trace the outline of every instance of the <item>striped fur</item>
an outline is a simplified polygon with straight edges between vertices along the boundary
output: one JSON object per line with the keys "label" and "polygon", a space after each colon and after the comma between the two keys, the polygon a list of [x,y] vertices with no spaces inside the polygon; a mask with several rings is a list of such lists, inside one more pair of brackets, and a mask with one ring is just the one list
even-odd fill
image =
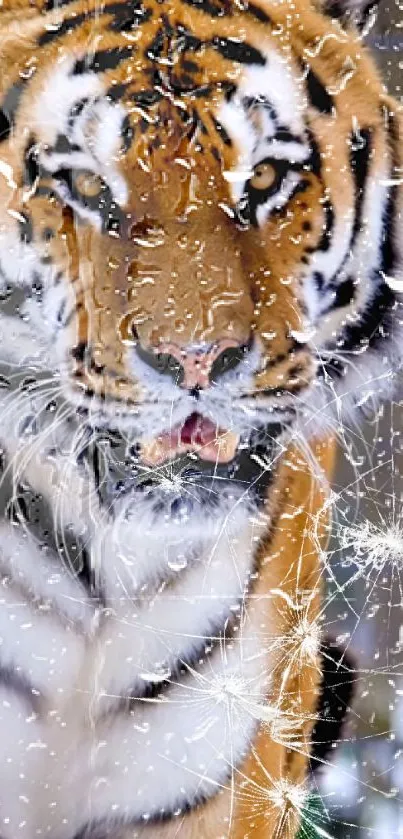
{"label": "striped fur", "polygon": [[[2,466],[0,642],[1,839],[31,839],[41,833],[56,839],[109,839],[273,836],[294,839],[300,820],[321,681],[321,555],[326,539],[334,437],[392,391],[401,360],[401,124],[396,104],[388,97],[356,33],[306,1],[277,3],[216,0],[32,2],[4,0],[0,17],[0,280],[0,382]],[[239,438],[233,458],[212,463],[185,452],[153,468],[144,453],[196,413]],[[226,355],[214,356],[215,346],[226,345]],[[198,360],[186,371],[185,354]],[[202,366],[214,357],[208,376]]]}

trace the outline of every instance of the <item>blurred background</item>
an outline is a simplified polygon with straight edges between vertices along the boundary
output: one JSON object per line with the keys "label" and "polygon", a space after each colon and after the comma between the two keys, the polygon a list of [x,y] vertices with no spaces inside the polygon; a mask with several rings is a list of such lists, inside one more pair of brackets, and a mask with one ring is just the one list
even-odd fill
{"label": "blurred background", "polygon": [[[312,831],[312,836],[328,836],[337,839],[388,839],[403,838],[403,409],[397,402],[381,410],[364,429],[348,430],[349,447],[340,455],[335,484],[336,512],[328,557],[326,629],[347,648],[357,671],[354,678],[355,698],[343,736],[343,742],[330,765],[322,770],[318,791],[327,816],[326,820],[311,818],[326,832]],[[376,24],[366,38],[382,72],[387,89],[403,105],[403,5],[387,0],[381,5]]]}
{"label": "blurred background", "polygon": [[354,667],[354,700],[342,738],[342,743],[331,763],[320,772],[319,791],[330,821],[326,824],[319,822],[334,839],[403,838],[403,436],[402,409],[395,403],[382,410],[375,420],[367,423],[364,437],[360,428],[352,436],[350,428],[345,436],[353,437],[350,449],[341,453],[334,487],[336,510],[333,525],[333,534],[327,559],[326,580],[327,584],[326,631],[347,650]]}
{"label": "blurred background", "polygon": [[[331,765],[321,771],[319,790],[328,820],[318,822],[326,832],[314,834],[344,839],[382,839],[403,838],[403,409],[397,402],[383,409],[364,429],[348,430],[349,448],[341,453],[334,488],[336,495],[336,512],[328,559],[326,628],[329,633],[347,647],[357,672],[354,678],[355,698],[343,736],[343,742]],[[392,0],[381,5],[376,24],[366,38],[382,72],[387,89],[403,104],[402,78],[403,58],[403,6]]]}

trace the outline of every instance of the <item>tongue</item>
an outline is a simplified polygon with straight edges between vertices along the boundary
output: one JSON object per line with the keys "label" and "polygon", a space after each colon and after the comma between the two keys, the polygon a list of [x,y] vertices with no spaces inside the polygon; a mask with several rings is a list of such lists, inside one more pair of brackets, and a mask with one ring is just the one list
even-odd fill
{"label": "tongue", "polygon": [[182,426],[177,426],[170,432],[165,433],[143,445],[141,454],[144,464],[152,466],[159,465],[168,459],[188,451],[196,451],[200,459],[220,463],[228,463],[234,458],[240,437],[232,432],[222,430],[208,419],[194,412],[186,420]]}
{"label": "tongue", "polygon": [[197,413],[193,413],[186,420],[180,431],[180,443],[187,445],[197,444],[201,446],[213,443],[220,432],[217,426],[212,423],[209,419],[203,417]]}

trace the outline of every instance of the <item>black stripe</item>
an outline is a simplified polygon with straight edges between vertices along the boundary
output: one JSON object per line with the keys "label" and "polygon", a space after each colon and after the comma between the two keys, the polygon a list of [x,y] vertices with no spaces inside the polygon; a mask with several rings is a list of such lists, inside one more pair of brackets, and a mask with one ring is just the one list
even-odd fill
{"label": "black stripe", "polygon": [[110,818],[96,822],[86,823],[72,839],[108,839],[113,836],[120,837],[122,827],[138,825],[156,826],[165,824],[174,820],[179,828],[181,818],[202,807],[218,793],[220,787],[226,787],[233,775],[234,768],[230,768],[224,777],[220,775],[217,783],[212,783],[212,790],[211,795],[194,793],[191,802],[183,801],[172,810],[161,809],[160,811],[147,812],[142,816],[129,820],[125,817],[118,819]]}
{"label": "black stripe", "polygon": [[70,110],[67,123],[69,131],[73,130],[75,122],[79,117],[82,113],[89,101],[88,97],[84,97],[77,100],[72,106]]}
{"label": "black stripe", "polygon": [[214,3],[210,0],[182,0],[187,5],[192,6],[214,18],[225,17],[232,16],[231,4],[226,0],[218,0]]}
{"label": "black stripe", "polygon": [[[359,351],[366,347],[373,348],[387,340],[391,322],[392,311],[395,301],[395,297],[391,289],[386,283],[382,282],[364,311],[360,315],[358,322],[346,326],[337,340],[338,347],[346,352],[353,353]],[[346,367],[335,359],[331,359],[323,365],[321,376],[327,374],[334,378],[340,378],[344,376],[346,371]]]}
{"label": "black stripe", "polygon": [[[249,108],[262,108],[268,112],[271,119],[277,126],[278,120],[278,116],[277,112],[272,103],[267,97],[262,95],[256,96],[247,96],[243,97],[242,102],[243,106],[248,109]],[[277,127],[281,129],[281,125]]]}
{"label": "black stripe", "polygon": [[68,5],[74,2],[76,2],[76,0],[47,0],[45,8],[46,11],[53,11]]}
{"label": "black stripe", "polygon": [[[372,128],[368,127],[364,129],[358,129],[350,135],[350,164],[355,184],[355,198],[354,219],[349,244],[342,262],[328,287],[337,293],[335,299],[326,311],[346,305],[353,299],[355,293],[354,278],[349,278],[338,287],[338,280],[350,256],[362,227],[362,217],[366,184],[369,172],[369,166],[373,148],[372,143]],[[350,292],[350,300],[346,299]]]}
{"label": "black stripe", "polygon": [[64,206],[64,202],[54,189],[50,184],[39,184],[35,191],[35,198],[40,197],[44,197],[48,198],[57,203]]}
{"label": "black stripe", "polygon": [[[66,167],[62,167],[56,171],[51,176],[55,180],[63,183],[68,189],[71,194],[73,190],[73,170]],[[50,174],[49,172],[45,174]]]}
{"label": "black stripe", "polygon": [[272,20],[268,14],[261,8],[253,3],[249,2],[248,1],[245,11],[261,22],[267,24],[271,24]]}
{"label": "black stripe", "polygon": [[[399,232],[397,224],[398,214],[397,206],[399,195],[399,188],[397,184],[389,188],[389,192],[387,204],[383,220],[383,232],[381,254],[381,264],[380,269],[383,273],[388,274],[392,272],[398,260],[398,255],[395,242],[398,240]],[[388,131],[392,158],[391,163],[391,177],[396,177],[395,172],[400,172],[401,166],[401,161],[399,152],[401,140],[399,132],[399,126],[395,116],[389,113],[388,118]]]}
{"label": "black stripe", "polygon": [[33,225],[31,216],[25,211],[20,213],[18,221],[19,233],[20,239],[22,243],[27,244],[32,243],[33,237]]}
{"label": "black stripe", "polygon": [[[141,701],[160,698],[166,695],[170,690],[178,685],[186,687],[186,680],[192,672],[197,670],[205,660],[209,660],[212,655],[227,643],[232,641],[238,628],[229,607],[227,616],[221,621],[219,628],[213,629],[210,622],[208,634],[197,633],[203,638],[200,643],[187,652],[182,654],[170,667],[170,677],[157,682],[147,682],[145,679],[143,684],[138,686],[137,692],[133,692],[119,701],[118,706],[113,708],[110,713],[114,715],[119,712],[128,713],[136,708]],[[250,570],[253,577],[254,568]]]}
{"label": "black stripe", "polygon": [[116,102],[123,98],[126,92],[128,87],[128,83],[119,83],[115,84],[112,84],[108,90],[106,95],[110,102]]}
{"label": "black stripe", "polygon": [[240,64],[266,66],[266,60],[262,53],[256,48],[246,42],[240,42],[230,38],[216,37],[212,39],[211,44],[224,58]]}
{"label": "black stripe", "polygon": [[266,371],[282,363],[291,357],[295,356],[295,349],[291,343],[289,349],[287,352],[280,353],[276,356],[272,358],[267,360],[264,369]]}
{"label": "black stripe", "polygon": [[[157,33],[152,41],[148,46],[145,51],[146,57],[152,61],[158,61],[162,56],[164,48],[165,42],[165,34],[162,28]],[[200,45],[200,40],[197,44]]]}
{"label": "black stripe", "polygon": [[127,153],[131,147],[133,141],[134,135],[134,129],[130,121],[129,115],[126,114],[123,120],[121,127],[121,131],[122,147],[124,152]]}
{"label": "black stripe", "polygon": [[153,12],[150,8],[145,8],[142,3],[135,0],[125,0],[125,2],[109,4],[101,9],[101,13],[113,16],[113,21],[109,24],[108,28],[113,31],[119,32],[130,31],[130,32],[140,24],[147,22],[152,16]]}
{"label": "black stripe", "polygon": [[325,87],[316,74],[311,68],[307,69],[306,65],[302,62],[301,63],[302,68],[306,76],[306,83],[309,99],[312,106],[317,110],[325,114],[329,114],[333,113],[334,103],[333,97],[328,92]]}
{"label": "black stripe", "polygon": [[270,396],[281,398],[279,397],[290,395],[296,395],[302,391],[306,387],[305,383],[300,385],[296,385],[289,387],[270,387],[264,388],[250,395],[249,398],[272,397]]}
{"label": "black stripe", "polygon": [[233,144],[231,139],[223,125],[215,118],[213,114],[209,114],[213,122],[214,126],[222,141],[227,147],[231,147]]}
{"label": "black stripe", "polygon": [[325,253],[330,247],[335,221],[335,215],[333,206],[331,202],[328,198],[325,198],[323,202],[324,222],[322,235],[320,240],[316,249]]}
{"label": "black stripe", "polygon": [[362,226],[362,214],[366,183],[368,177],[370,160],[372,149],[372,132],[371,128],[357,130],[350,136],[350,162],[355,184],[355,204],[354,221],[350,244],[350,250],[354,245]]}
{"label": "black stripe", "polygon": [[80,341],[71,351],[72,358],[78,362],[83,363],[87,356],[89,348],[88,343],[84,341]]}
{"label": "black stripe", "polygon": [[23,179],[25,185],[32,187],[39,178],[40,173],[38,161],[38,155],[36,139],[31,135],[23,153],[24,169]]}
{"label": "black stripe", "polygon": [[142,108],[148,108],[160,101],[163,97],[161,90],[151,89],[146,90],[138,91],[130,95],[130,99],[137,105]]}
{"label": "black stripe", "polygon": [[236,87],[232,83],[221,80],[219,81],[193,88],[191,91],[192,98],[198,99],[199,98],[206,98],[215,93],[221,91],[224,93],[226,101],[230,101],[231,98],[236,90]]}
{"label": "black stripe", "polygon": [[[59,562],[80,582],[91,598],[101,598],[100,593],[96,590],[93,571],[88,553],[79,538],[68,528],[62,532],[55,529],[54,515],[49,502],[43,495],[36,492],[27,484],[22,487],[15,488],[12,475],[7,467],[7,463],[2,463],[1,486],[1,507],[6,518],[30,532],[38,543],[47,547]],[[27,417],[31,433],[35,433],[35,417]],[[25,384],[26,389],[30,387],[31,383],[28,379]],[[33,386],[38,383],[34,379]]]}
{"label": "black stripe", "polygon": [[0,686],[18,695],[28,703],[31,708],[38,712],[40,704],[40,692],[29,682],[25,676],[21,675],[16,667],[2,665],[0,659]]}
{"label": "black stripe", "polygon": [[71,142],[64,134],[58,134],[56,138],[55,145],[47,151],[59,154],[70,154],[76,152],[83,152],[80,146]]}
{"label": "black stripe", "polygon": [[323,273],[318,271],[314,271],[312,277],[316,287],[319,292],[322,292],[324,287],[324,277]]}
{"label": "black stripe", "polygon": [[314,727],[311,740],[312,746],[310,762],[311,772],[319,769],[331,754],[334,754],[334,745],[339,741],[344,720],[348,712],[354,693],[354,684],[356,675],[352,661],[342,648],[330,641],[321,645],[320,653],[321,663],[320,669],[322,674],[317,721]]}
{"label": "black stripe", "polygon": [[[353,351],[366,346],[373,348],[384,342],[388,337],[392,323],[394,306],[396,299],[395,294],[383,278],[383,274],[388,275],[393,273],[398,257],[395,243],[399,192],[398,185],[389,188],[386,204],[383,215],[383,231],[380,258],[380,264],[373,276],[373,283],[379,283],[374,295],[361,315],[359,321],[346,327],[342,334],[342,346],[344,350]],[[397,124],[393,116],[389,115],[388,131],[392,153],[391,168],[391,177],[400,165],[399,148],[400,137]]]}
{"label": "black stripe", "polygon": [[[342,308],[350,304],[354,298],[357,284],[353,277],[350,276],[334,289],[334,297],[331,304],[327,310],[328,312],[338,308]],[[331,290],[332,286],[330,286]]]}
{"label": "black stripe", "polygon": [[317,371],[317,377],[322,380],[333,379],[339,379],[343,378],[346,374],[346,364],[342,362],[339,358],[331,358],[325,361],[322,358],[320,364]]}
{"label": "black stripe", "polygon": [[102,73],[117,68],[121,62],[127,59],[133,55],[134,47],[130,46],[118,47],[98,51],[91,55],[87,55],[84,59],[80,59],[76,61],[70,75],[80,75],[89,72],[97,72]]}
{"label": "black stripe", "polygon": [[38,44],[40,47],[49,44],[80,27],[83,24],[102,15],[111,15],[113,19],[108,28],[114,31],[130,31],[140,23],[145,22],[150,18],[152,14],[151,10],[143,7],[141,3],[136,0],[130,0],[130,2],[122,3],[112,3],[99,8],[91,9],[79,13],[74,16],[66,18],[54,27],[43,32],[38,39]]}
{"label": "black stripe", "polygon": [[189,143],[199,130],[203,135],[208,135],[208,130],[196,109],[194,109],[191,114],[192,120],[191,124],[189,128],[188,137]]}
{"label": "black stripe", "polygon": [[7,113],[2,109],[0,111],[0,142],[7,140],[10,134],[11,128],[11,122],[9,117]]}
{"label": "black stripe", "polygon": [[313,133],[310,129],[307,129],[309,144],[311,151],[308,163],[310,171],[315,175],[320,176],[322,169],[322,160],[320,151],[318,143]]}
{"label": "black stripe", "polygon": [[95,14],[92,12],[82,12],[73,17],[65,19],[54,28],[46,29],[38,38],[37,42],[39,47],[45,46],[73,31],[84,23],[86,20],[91,18]]}
{"label": "black stripe", "polygon": [[275,134],[274,139],[280,142],[289,143],[294,143],[294,142],[302,144],[301,137],[294,135],[286,128],[282,126],[279,126]]}
{"label": "black stripe", "polygon": [[0,107],[0,142],[7,140],[14,124],[15,124],[16,113],[23,93],[28,80],[28,78],[11,86],[7,92]]}

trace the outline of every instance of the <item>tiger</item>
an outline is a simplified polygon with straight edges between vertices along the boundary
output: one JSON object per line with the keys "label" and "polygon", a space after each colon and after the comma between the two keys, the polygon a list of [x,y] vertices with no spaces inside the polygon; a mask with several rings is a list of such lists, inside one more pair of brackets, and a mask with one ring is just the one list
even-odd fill
{"label": "tiger", "polygon": [[3,0],[0,11],[0,398],[1,402],[0,677],[0,834],[3,839],[174,839],[295,838],[303,826],[313,770],[321,765],[352,677],[342,653],[331,674],[336,651],[324,638],[324,577],[334,495],[331,486],[337,444],[346,445],[363,417],[393,394],[402,359],[402,124],[399,106],[387,93],[363,39],[376,12],[353,0],[180,0]]}

